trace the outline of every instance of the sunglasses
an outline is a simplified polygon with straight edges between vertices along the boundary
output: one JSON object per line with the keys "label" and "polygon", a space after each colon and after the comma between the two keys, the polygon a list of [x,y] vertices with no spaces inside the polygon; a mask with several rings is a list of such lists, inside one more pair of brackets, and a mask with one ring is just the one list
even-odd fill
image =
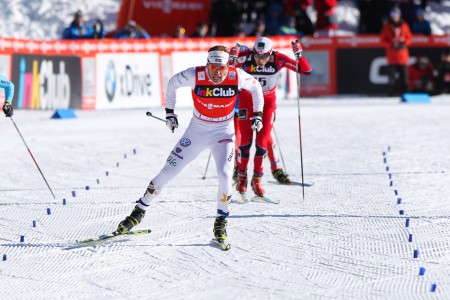
{"label": "sunglasses", "polygon": [[256,52],[255,53],[255,58],[260,59],[267,59],[270,55],[270,53],[262,54],[262,55]]}
{"label": "sunglasses", "polygon": [[210,70],[210,71],[214,72],[218,70],[221,72],[227,71],[228,67],[227,65],[216,66],[216,65],[209,64],[207,65]]}

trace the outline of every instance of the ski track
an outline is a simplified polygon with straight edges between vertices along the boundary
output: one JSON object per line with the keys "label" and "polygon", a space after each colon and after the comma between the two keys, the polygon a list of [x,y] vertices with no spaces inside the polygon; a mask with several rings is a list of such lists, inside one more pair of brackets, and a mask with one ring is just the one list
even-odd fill
{"label": "ski track", "polygon": [[[180,128],[173,135],[161,124],[145,117],[144,110],[114,111],[79,111],[77,119],[56,121],[48,119],[52,113],[43,111],[17,111],[15,119],[56,195],[56,200],[52,197],[13,128],[4,119],[0,120],[0,136],[11,143],[1,144],[0,151],[9,158],[0,162],[3,175],[0,179],[0,255],[7,254],[7,261],[0,261],[0,287],[3,299],[217,299],[442,299],[450,298],[450,238],[447,230],[450,226],[449,181],[450,163],[447,158],[450,145],[448,136],[450,106],[446,98],[436,98],[431,105],[402,105],[392,98],[364,100],[304,100],[302,112],[305,182],[314,182],[313,186],[305,188],[305,200],[300,186],[274,185],[267,160],[263,182],[268,197],[282,202],[278,205],[263,203],[231,204],[228,231],[232,250],[224,252],[211,244],[216,205],[217,182],[214,160],[210,163],[206,178],[202,180],[209,151],[205,151],[165,187],[161,195],[151,205],[139,228],[153,230],[149,235],[122,238],[92,247],[77,247],[74,241],[112,232],[123,218],[129,214],[151,180],[161,169],[166,157],[189,123],[191,109],[179,108]],[[301,179],[298,142],[296,106],[295,101],[279,101],[276,126],[288,173],[296,182]],[[424,276],[418,276],[420,266],[427,268]],[[429,292],[432,283],[437,283],[436,293]],[[421,254],[415,259],[412,254],[417,248]],[[236,191],[232,198],[240,199]],[[407,241],[411,233],[414,241]],[[407,218],[410,226],[404,227]]]}

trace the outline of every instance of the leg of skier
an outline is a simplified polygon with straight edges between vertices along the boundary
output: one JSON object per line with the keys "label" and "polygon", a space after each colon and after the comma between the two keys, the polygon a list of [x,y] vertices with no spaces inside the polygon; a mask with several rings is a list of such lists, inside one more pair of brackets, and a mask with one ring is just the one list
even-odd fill
{"label": "leg of skier", "polygon": [[254,160],[254,172],[251,183],[252,188],[255,194],[259,196],[263,196],[265,192],[261,184],[261,178],[263,174],[263,160],[267,152],[267,141],[270,134],[272,130],[275,108],[275,101],[268,101],[266,100],[264,104],[263,115],[262,119],[263,127],[256,136],[256,150]]}
{"label": "leg of skier", "polygon": [[253,137],[253,131],[251,127],[251,122],[250,117],[253,116],[253,105],[251,96],[243,93],[240,94],[239,109],[239,127],[241,138],[238,154],[237,160],[238,170],[238,180],[236,186],[236,190],[241,193],[245,193],[247,190],[247,168],[250,156],[250,150],[252,145]]}
{"label": "leg of skier", "polygon": [[219,184],[217,198],[217,212],[213,230],[215,239],[220,242],[221,240],[224,241],[227,237],[226,227],[227,223],[227,218],[229,214],[228,206],[232,196],[232,175],[234,163],[234,139],[233,141],[234,130],[231,128],[226,135],[221,134],[221,137],[219,137],[211,148],[211,152],[214,158],[216,165]]}
{"label": "leg of skier", "polygon": [[175,145],[167,159],[163,168],[156,177],[153,178],[147,188],[143,196],[137,202],[137,204],[131,214],[124,219],[118,226],[117,231],[120,233],[125,233],[131,230],[135,226],[139,224],[145,215],[145,211],[150,204],[150,202],[160,194],[164,186],[181,172],[183,168],[193,160],[200,152],[206,148],[206,142],[208,139],[203,131],[200,136],[190,125],[183,135],[179,142]]}

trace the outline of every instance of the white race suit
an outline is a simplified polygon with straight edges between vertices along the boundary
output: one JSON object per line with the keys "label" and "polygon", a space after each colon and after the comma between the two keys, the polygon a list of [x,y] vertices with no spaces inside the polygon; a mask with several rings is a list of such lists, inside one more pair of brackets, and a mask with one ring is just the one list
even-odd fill
{"label": "white race suit", "polygon": [[210,149],[216,165],[219,184],[217,198],[217,215],[227,217],[229,213],[228,204],[231,199],[232,191],[232,175],[234,164],[234,158],[235,136],[233,120],[235,103],[239,90],[244,89],[249,91],[253,97],[253,107],[255,112],[262,112],[264,103],[262,89],[258,81],[244,71],[230,66],[227,73],[221,82],[215,83],[211,80],[205,66],[189,68],[175,75],[169,80],[166,95],[166,108],[175,110],[176,98],[176,88],[191,86],[194,107],[193,116],[188,127],[169,155],[163,168],[157,176],[152,179],[144,195],[138,202],[138,206],[142,209],[146,209],[150,203],[162,190],[165,185],[172,179],[189,163],[205,149]]}

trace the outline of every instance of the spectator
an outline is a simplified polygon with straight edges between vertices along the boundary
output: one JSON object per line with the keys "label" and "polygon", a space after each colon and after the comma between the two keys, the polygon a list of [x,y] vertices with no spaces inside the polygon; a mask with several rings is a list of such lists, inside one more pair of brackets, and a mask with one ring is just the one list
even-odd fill
{"label": "spectator", "polygon": [[413,24],[416,19],[416,12],[417,10],[420,6],[415,3],[415,0],[399,0],[401,1],[396,0],[399,2],[398,6],[401,12],[402,17],[403,19],[408,25],[411,29]]}
{"label": "spectator", "polygon": [[192,37],[199,37],[203,38],[208,36],[208,33],[209,27],[207,23],[202,21],[203,22],[199,22],[196,24],[196,28],[195,31],[192,35]]}
{"label": "spectator", "polygon": [[140,26],[134,21],[133,20],[129,20],[125,26],[115,35],[115,38],[120,39],[149,39],[150,35]]}
{"label": "spectator", "polygon": [[269,5],[267,12],[268,12],[268,17],[266,21],[266,30],[268,35],[278,35],[280,27],[283,25],[283,6],[278,3],[274,2]]}
{"label": "spectator", "polygon": [[93,37],[95,39],[99,39],[105,37],[106,33],[105,29],[104,31],[104,26],[102,21],[98,19],[96,19],[96,20],[93,27],[94,32]]}
{"label": "spectator", "polygon": [[85,25],[83,13],[79,10],[75,13],[74,18],[69,27],[65,28],[63,32],[62,37],[64,39],[90,39],[94,38],[94,31],[92,27],[86,24]]}
{"label": "spectator", "polygon": [[266,26],[264,21],[261,20],[256,23],[255,28],[250,34],[250,36],[257,36],[255,37],[265,36],[266,34]]}
{"label": "spectator", "polygon": [[292,17],[287,17],[287,20],[285,25],[280,26],[279,31],[279,35],[297,35],[298,33],[297,29],[296,28],[296,20],[295,18],[291,16]]}
{"label": "spectator", "polygon": [[294,15],[296,19],[296,27],[299,36],[312,35],[314,34],[315,30],[314,25],[308,15],[306,11],[307,10],[302,9],[302,7],[300,7],[296,10],[294,10]]}
{"label": "spectator", "polygon": [[408,67],[408,85],[411,92],[419,92],[433,94],[434,92],[434,80],[435,82],[434,73],[434,65],[430,61],[428,57],[423,55],[418,57],[415,63]]}
{"label": "spectator", "polygon": [[411,29],[412,33],[417,34],[431,35],[431,27],[429,21],[426,20],[424,16],[425,12],[422,8],[418,8],[416,12],[416,19],[413,24]]}
{"label": "spectator", "polygon": [[407,82],[407,65],[409,58],[409,51],[408,47],[411,43],[412,35],[408,26],[401,18],[401,11],[397,8],[393,8],[390,13],[390,20],[385,25],[381,34],[381,40],[385,47],[389,70],[389,95],[392,96],[399,92],[402,94],[408,90]]}
{"label": "spectator", "polygon": [[174,37],[177,38],[188,38],[188,37],[186,33],[186,29],[182,26],[180,25],[179,27],[178,25],[175,31]]}
{"label": "spectator", "polygon": [[450,48],[444,51],[441,56],[441,61],[437,64],[436,68],[437,74],[437,91],[440,93],[450,93]]}
{"label": "spectator", "polygon": [[337,0],[314,0],[314,7],[317,12],[317,18],[316,22],[315,27],[316,32],[321,32],[327,35],[332,31],[336,30],[338,28],[337,24],[337,20],[333,9],[337,6]]}

